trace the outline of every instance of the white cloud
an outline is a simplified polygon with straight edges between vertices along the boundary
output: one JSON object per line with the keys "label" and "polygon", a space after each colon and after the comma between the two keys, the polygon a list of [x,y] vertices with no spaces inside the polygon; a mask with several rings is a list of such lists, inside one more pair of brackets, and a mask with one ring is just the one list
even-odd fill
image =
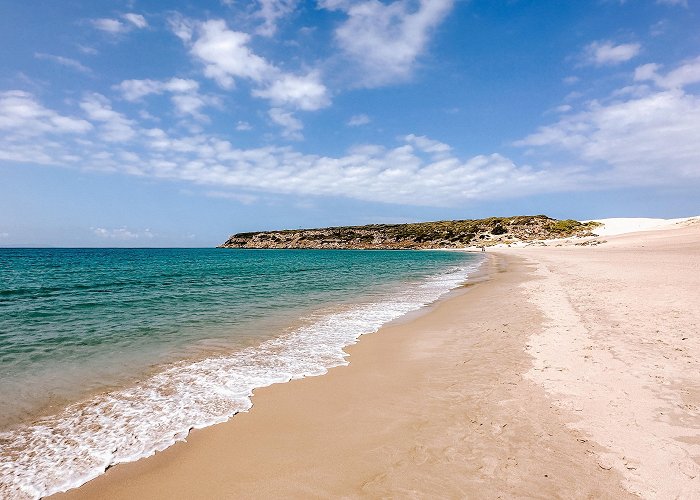
{"label": "white cloud", "polygon": [[191,48],[191,52],[205,64],[205,75],[215,80],[221,86],[228,89],[234,86],[235,78],[246,78],[258,82],[269,79],[276,70],[263,58],[253,53],[247,45],[251,37],[246,33],[229,30],[223,20],[211,20],[198,25],[198,32],[199,36]]}
{"label": "white cloud", "polygon": [[91,229],[95,235],[101,238],[108,239],[115,239],[122,240],[137,239],[139,235],[125,228],[109,229],[98,227],[96,228],[91,228]]}
{"label": "white cloud", "polygon": [[198,82],[190,79],[173,78],[166,81],[159,81],[147,79],[141,80],[135,79],[122,81],[119,85],[115,86],[116,89],[120,90],[124,98],[129,101],[136,101],[146,96],[153,94],[162,94],[163,92],[182,93],[192,93],[197,91],[199,87]]}
{"label": "white cloud", "polygon": [[[572,107],[567,114],[516,143],[525,150],[532,165],[519,163],[497,153],[462,158],[448,144],[417,134],[405,135],[395,145],[360,144],[337,156],[305,154],[291,146],[241,149],[230,142],[201,132],[182,132],[183,128],[164,129],[143,127],[118,113],[103,96],[91,94],[80,105],[98,128],[93,132],[89,123],[49,110],[22,91],[0,94],[0,159],[98,169],[161,179],[170,179],[207,187],[211,192],[251,194],[272,193],[306,197],[317,196],[344,197],[357,200],[428,206],[458,206],[467,201],[557,192],[651,185],[700,186],[700,98],[678,86],[695,82],[695,59],[663,72],[658,65],[637,70],[636,78],[659,80],[653,85],[637,85],[617,90],[606,99]],[[288,138],[299,138],[304,127],[289,108],[271,108],[268,119],[281,126]],[[121,141],[110,142],[105,129],[107,123],[122,123],[126,129]],[[13,112],[6,99],[20,101]],[[53,138],[56,128],[64,131],[59,140]],[[75,122],[52,121],[52,117],[61,117]],[[65,133],[65,128],[73,129],[73,135]]]}
{"label": "white cloud", "polygon": [[347,125],[353,127],[361,126],[368,124],[372,121],[369,116],[365,114],[357,114],[359,115],[354,115],[348,120]]}
{"label": "white cloud", "polygon": [[564,97],[565,102],[566,101],[574,101],[579,99],[585,95],[581,92],[577,91],[573,91],[569,93]]}
{"label": "white cloud", "polygon": [[235,128],[238,131],[248,131],[252,130],[253,127],[248,122],[244,121],[238,121]]}
{"label": "white cloud", "polygon": [[152,239],[155,235],[148,228],[141,231],[136,231],[125,228],[127,227],[114,228],[92,227],[91,230],[94,235],[102,239],[121,241],[125,241],[141,239]]}
{"label": "white cloud", "polygon": [[298,3],[298,0],[258,0],[259,8],[255,16],[263,21],[256,31],[259,34],[265,36],[273,36],[277,30],[277,24],[279,20],[293,12]]}
{"label": "white cloud", "polygon": [[126,13],[121,17],[130,23],[137,28],[141,29],[145,28],[149,25],[143,15],[138,14],[134,13]]}
{"label": "white cloud", "polygon": [[358,84],[371,87],[407,80],[412,74],[417,59],[425,50],[430,38],[431,32],[438,26],[451,10],[454,0],[422,0],[416,9],[412,9],[414,3],[403,0],[399,0],[386,4],[374,0],[355,2],[340,0],[326,0],[318,3],[326,9],[343,11],[349,18],[336,29],[335,37],[343,52],[356,63],[362,71]]}
{"label": "white cloud", "polygon": [[199,86],[198,82],[190,79],[173,78],[163,83],[163,89],[175,93],[189,93],[198,91]]}
{"label": "white cloud", "polygon": [[126,13],[121,16],[125,22],[111,18],[105,18],[93,19],[90,22],[95,28],[112,35],[116,35],[126,33],[134,29],[142,29],[148,26],[146,19],[142,15],[134,13]]}
{"label": "white cloud", "polygon": [[98,50],[93,47],[88,46],[80,44],[76,44],[76,46],[81,53],[90,55],[94,55],[98,54]]}
{"label": "white cloud", "polygon": [[205,115],[201,113],[201,109],[207,105],[208,101],[204,97],[197,94],[176,94],[171,97],[172,101],[176,108],[177,112],[183,115],[188,115],[198,119],[198,120],[205,121],[209,119]]}
{"label": "white cloud", "polygon": [[148,95],[153,94],[162,93],[163,89],[163,82],[147,79],[142,80],[134,79],[132,80],[125,80],[115,87],[120,90],[125,100],[132,101],[136,101]]}
{"label": "white cloud", "polygon": [[244,79],[252,81],[257,87],[252,95],[270,100],[274,107],[287,107],[311,111],[328,106],[331,102],[328,91],[321,81],[320,75],[316,70],[303,75],[297,75],[282,71],[264,58],[255,54],[248,46],[251,37],[246,33],[229,30],[224,20],[212,20],[196,24],[196,38],[191,45],[190,52],[204,64],[204,72],[206,76],[213,79],[223,88],[230,89],[234,87],[236,79]]}
{"label": "white cloud", "polygon": [[108,99],[100,94],[94,93],[86,96],[80,104],[80,106],[87,115],[89,119],[100,123],[100,133],[103,140],[110,142],[117,142],[126,141],[134,137],[136,133],[134,129],[134,122],[123,115],[113,110]]}
{"label": "white cloud", "polygon": [[587,63],[598,66],[609,65],[615,65],[629,60],[638,55],[641,49],[641,45],[637,43],[621,44],[615,44],[610,41],[595,41],[586,46],[584,53],[584,57]]}
{"label": "white cloud", "polygon": [[[225,89],[233,89],[238,79],[249,80],[254,86],[251,92],[253,96],[268,100],[273,108],[268,113],[273,122],[283,127],[285,138],[300,139],[303,125],[299,119],[292,115],[293,110],[313,111],[329,106],[331,101],[327,87],[322,83],[320,73],[314,70],[301,75],[283,71],[265,58],[258,55],[248,46],[252,38],[246,33],[230,30],[224,20],[211,20],[204,22],[193,22],[180,17],[170,18],[170,26],[190,49],[190,53],[204,65],[204,74]],[[182,109],[184,102],[194,105],[196,101],[191,99],[178,99]],[[157,92],[151,87],[147,86],[142,92]]]}
{"label": "white cloud", "polygon": [[320,81],[319,75],[315,71],[305,76],[298,76],[290,74],[282,74],[275,78],[266,88],[253,91],[253,95],[259,97],[269,99],[274,106],[283,106],[288,105],[303,110],[313,111],[326,107],[330,104],[330,100],[327,89]]}
{"label": "white cloud", "polygon": [[700,57],[697,57],[682,64],[678,67],[665,75],[659,75],[660,65],[652,63],[643,65],[636,68],[634,76],[635,81],[652,81],[659,87],[668,89],[681,88],[688,85],[700,82]]}
{"label": "white cloud", "polygon": [[34,57],[41,60],[47,60],[83,73],[90,73],[91,70],[76,60],[66,57],[43,53],[37,53],[34,53]]}
{"label": "white cloud", "polygon": [[[398,146],[391,148],[375,145],[354,147],[345,155],[334,157],[302,154],[288,147],[270,147],[251,149],[236,149],[229,142],[202,135],[174,137],[159,129],[141,130],[132,141],[117,147],[134,151],[145,148],[143,154],[127,157],[122,153],[107,155],[81,150],[83,157],[76,164],[88,169],[97,162],[98,168],[151,177],[173,179],[216,187],[218,191],[229,189],[257,192],[312,196],[338,196],[367,201],[435,206],[456,205],[467,200],[550,191],[563,184],[562,176],[557,173],[538,171],[526,166],[520,167],[501,155],[481,155],[463,160],[449,153],[449,146],[422,136],[408,136]],[[294,117],[273,110],[273,115],[294,131]],[[291,118],[291,125],[284,121]]]}
{"label": "white cloud", "polygon": [[36,101],[33,95],[23,91],[15,90],[13,91],[0,92],[0,129],[11,135],[18,134],[22,136],[34,136],[47,133],[56,134],[79,134],[84,133],[92,129],[92,125],[88,121],[78,118],[62,115],[54,111],[46,108]]}
{"label": "white cloud", "polygon": [[619,185],[630,184],[652,184],[679,183],[680,179],[700,179],[700,142],[697,138],[700,127],[700,97],[683,92],[681,85],[699,81],[693,70],[698,60],[682,65],[664,76],[658,73],[659,65],[645,65],[635,70],[635,80],[657,79],[663,89],[654,91],[645,87],[633,87],[630,91],[613,93],[615,99],[606,103],[593,101],[583,111],[564,117],[557,123],[543,127],[515,144],[531,148],[533,152],[544,154],[557,151],[570,153],[576,162],[586,165],[607,165],[609,169],[599,176],[599,180]]}
{"label": "white cloud", "polygon": [[303,126],[302,122],[293,116],[292,113],[279,108],[271,108],[268,113],[268,114],[272,121],[283,128],[283,136],[292,140],[301,140],[303,137],[301,133]]}
{"label": "white cloud", "polygon": [[139,116],[142,120],[147,121],[159,122],[160,118],[155,116],[147,111],[141,108],[138,112]]}
{"label": "white cloud", "polygon": [[417,149],[422,152],[431,154],[437,157],[443,157],[451,151],[451,147],[448,145],[438,141],[430,139],[425,136],[418,136],[413,134],[410,134],[404,137],[406,143],[412,144]]}
{"label": "white cloud", "polygon": [[185,17],[178,13],[176,13],[168,17],[167,21],[170,28],[177,37],[180,38],[183,43],[190,43],[194,32],[194,21]]}
{"label": "white cloud", "polygon": [[147,79],[143,80],[126,80],[115,86],[116,89],[120,91],[125,99],[132,102],[138,101],[147,96],[154,94],[161,94],[165,92],[171,93],[171,99],[178,113],[192,116],[200,120],[207,120],[206,116],[201,113],[201,109],[206,106],[218,102],[214,98],[203,96],[198,93],[199,83],[193,80],[177,78],[173,78],[165,81],[159,81]]}
{"label": "white cloud", "polygon": [[[302,154],[291,149],[274,147],[244,150],[233,149],[230,144],[199,138],[192,138],[182,141],[160,136],[159,148],[172,154],[179,161],[162,165],[143,162],[152,169],[151,175],[183,179],[202,184],[272,193],[303,195],[338,196],[370,201],[418,205],[449,206],[472,199],[547,191],[562,182],[556,173],[539,172],[527,167],[517,167],[513,162],[499,155],[481,155],[465,160],[452,156],[429,155],[426,159],[423,153],[405,142],[393,148],[371,145],[354,148],[344,156],[330,157]],[[439,143],[423,137],[428,148]],[[184,149],[191,152],[190,161],[185,160]]]}
{"label": "white cloud", "polygon": [[[377,145],[358,146],[338,157],[302,154],[289,147],[269,147],[250,149],[237,149],[230,142],[200,134],[174,136],[164,130],[133,127],[131,137],[120,142],[104,143],[93,141],[74,142],[63,140],[51,149],[45,140],[28,140],[9,151],[6,136],[0,135],[0,159],[12,155],[25,161],[72,165],[78,168],[107,170],[135,175],[178,180],[216,187],[216,191],[245,190],[253,197],[255,192],[315,196],[339,196],[368,201],[438,206],[454,205],[471,199],[546,191],[561,183],[560,175],[519,166],[499,154],[483,155],[463,160],[455,156],[447,145],[423,136],[408,135],[393,149]],[[290,139],[300,135],[302,124],[288,111],[274,107],[270,112],[270,119],[282,126]],[[92,96],[94,109],[89,109],[90,116],[96,120],[108,121],[119,118],[102,96]],[[106,237],[111,234],[127,237],[131,230],[110,233],[111,229],[102,228]]]}
{"label": "white cloud", "polygon": [[0,232],[0,238],[7,238],[11,235],[9,233],[5,232]]}
{"label": "white cloud", "polygon": [[117,34],[122,33],[128,31],[128,26],[116,19],[104,18],[96,19],[91,21],[92,25],[96,28],[107,33],[113,34]]}

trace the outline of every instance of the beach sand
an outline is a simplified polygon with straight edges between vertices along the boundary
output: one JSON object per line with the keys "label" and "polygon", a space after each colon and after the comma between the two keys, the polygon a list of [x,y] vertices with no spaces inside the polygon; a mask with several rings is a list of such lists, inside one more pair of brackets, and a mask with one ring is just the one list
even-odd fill
{"label": "beach sand", "polygon": [[351,365],[332,369],[329,374],[255,390],[253,409],[222,424],[191,433],[187,440],[149,458],[117,466],[82,487],[51,498],[325,498],[329,497],[502,498],[626,498],[638,494],[647,498],[700,497],[700,224],[674,225],[656,231],[600,238],[602,245],[502,249],[490,255],[490,278],[459,290],[414,318],[388,325],[348,349]]}

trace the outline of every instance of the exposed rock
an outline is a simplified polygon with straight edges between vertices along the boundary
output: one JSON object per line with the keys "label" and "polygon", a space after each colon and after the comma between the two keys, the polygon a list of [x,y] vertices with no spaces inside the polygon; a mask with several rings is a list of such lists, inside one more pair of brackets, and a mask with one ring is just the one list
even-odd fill
{"label": "exposed rock", "polygon": [[[587,240],[577,243],[574,244],[577,246],[594,246],[602,244],[607,242],[607,240]],[[582,236],[586,236],[588,235],[584,235]]]}

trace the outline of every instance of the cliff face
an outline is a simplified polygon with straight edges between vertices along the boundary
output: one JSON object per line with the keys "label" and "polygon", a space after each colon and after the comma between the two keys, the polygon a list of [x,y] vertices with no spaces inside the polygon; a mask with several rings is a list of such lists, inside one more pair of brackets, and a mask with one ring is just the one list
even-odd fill
{"label": "cliff face", "polygon": [[463,220],[430,222],[403,224],[354,226],[241,233],[235,234],[218,248],[317,249],[423,249],[456,248],[514,242],[587,235],[596,223],[582,223],[572,220],[556,220],[543,215],[535,216],[495,217],[478,220]]}

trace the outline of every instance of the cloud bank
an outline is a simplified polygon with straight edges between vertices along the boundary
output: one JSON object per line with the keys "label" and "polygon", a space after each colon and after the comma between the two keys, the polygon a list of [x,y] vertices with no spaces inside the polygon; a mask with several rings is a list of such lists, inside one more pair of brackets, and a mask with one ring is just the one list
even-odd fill
{"label": "cloud bank", "polygon": [[[222,138],[201,133],[187,134],[146,126],[116,110],[105,96],[87,93],[79,104],[79,114],[67,116],[45,107],[33,95],[15,90],[0,95],[0,159],[102,170],[185,182],[216,188],[216,192],[229,192],[234,196],[255,196],[267,193],[341,197],[367,201],[426,206],[455,206],[470,201],[565,191],[652,185],[679,185],[700,181],[700,97],[684,91],[683,86],[697,81],[698,58],[663,73],[658,66],[639,66],[631,77],[633,81],[654,83],[655,87],[644,86],[616,91],[606,100],[589,102],[580,110],[563,110],[563,117],[514,143],[534,158],[542,158],[532,165],[522,164],[495,152],[461,159],[450,145],[415,133],[399,138],[393,147],[370,144],[358,144],[339,157],[308,154],[289,147],[240,148]],[[136,99],[154,92],[170,90],[187,91],[194,86],[185,80],[124,85],[128,96]],[[268,117],[280,125],[291,138],[298,138],[303,125],[286,109],[272,107]]]}

